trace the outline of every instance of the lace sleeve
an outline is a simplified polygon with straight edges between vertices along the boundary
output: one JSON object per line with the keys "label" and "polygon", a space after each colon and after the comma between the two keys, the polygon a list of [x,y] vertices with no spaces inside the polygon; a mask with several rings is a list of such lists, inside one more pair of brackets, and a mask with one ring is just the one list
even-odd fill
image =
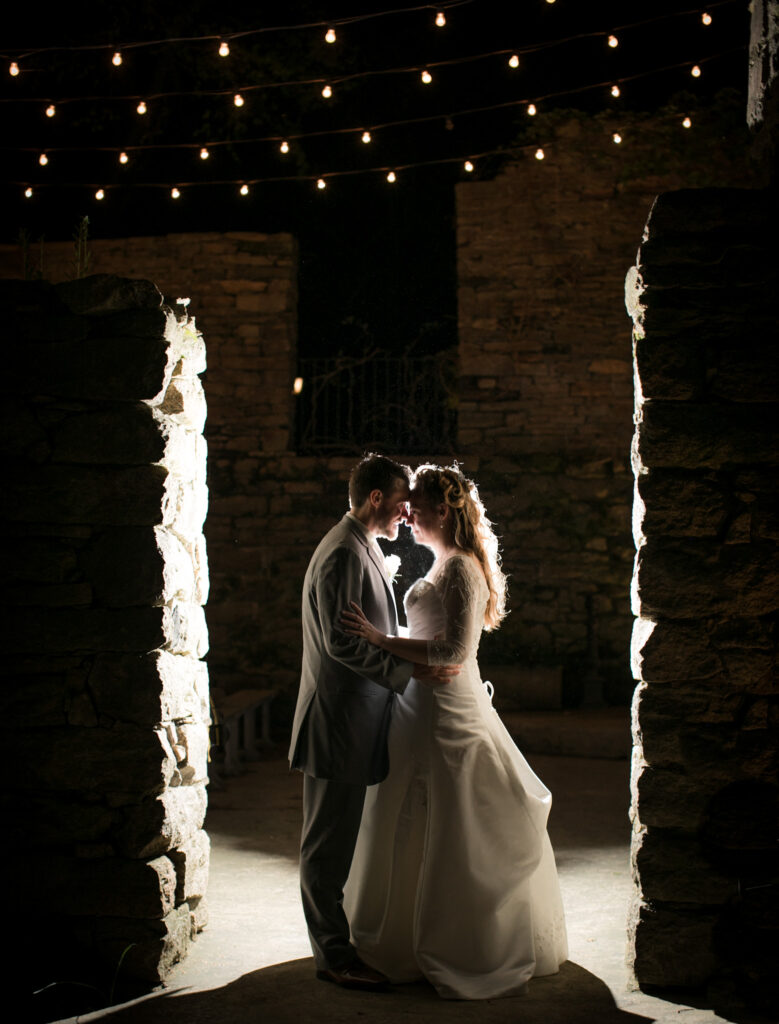
{"label": "lace sleeve", "polygon": [[483,625],[485,608],[480,596],[479,581],[475,569],[467,565],[467,556],[452,556],[443,568],[435,584],[440,593],[446,620],[445,636],[428,641],[428,663],[432,665],[461,664],[471,652],[475,651]]}

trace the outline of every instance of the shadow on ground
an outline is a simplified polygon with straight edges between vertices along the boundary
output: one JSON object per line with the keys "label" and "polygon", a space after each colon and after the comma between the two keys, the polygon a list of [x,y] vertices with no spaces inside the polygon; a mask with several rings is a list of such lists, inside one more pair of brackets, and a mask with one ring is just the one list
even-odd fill
{"label": "shadow on ground", "polygon": [[[369,1017],[373,1024],[401,1024],[444,1021],[481,1022],[521,1022],[525,1024],[647,1024],[654,1019],[618,1009],[607,986],[597,977],[572,962],[565,963],[557,976],[532,980],[526,995],[498,1000],[457,1002],[440,999],[432,987],[425,983],[399,986],[387,993],[367,993],[343,990],[315,979],[311,957],[275,965],[247,974],[229,985],[207,991],[190,992],[181,989],[158,993],[132,1005],[102,1011],[99,1019],[118,1024],[219,1024],[229,1021],[260,1021],[264,1024],[307,1024],[311,1021],[346,1022]],[[83,1024],[96,1017],[80,1017]]]}

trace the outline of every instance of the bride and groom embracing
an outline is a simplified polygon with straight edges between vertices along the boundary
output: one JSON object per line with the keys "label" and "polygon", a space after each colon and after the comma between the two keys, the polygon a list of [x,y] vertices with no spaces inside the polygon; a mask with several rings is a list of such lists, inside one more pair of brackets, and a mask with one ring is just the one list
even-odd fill
{"label": "bride and groom embracing", "polygon": [[[491,704],[491,695],[480,677],[476,657],[481,630],[496,628],[505,613],[505,579],[500,568],[497,542],[475,486],[455,467],[421,466],[412,477],[408,468],[382,456],[368,455],[353,469],[349,483],[350,511],[324,537],[310,560],[303,588],[303,666],[290,750],[290,765],[304,773],[300,892],[319,978],[348,987],[374,989],[426,977],[443,998],[481,999],[518,994],[531,976],[555,973],[567,956],[565,925],[554,858],[545,827],[552,798],[515,746]],[[436,558],[428,575],[414,584],[405,598],[410,637],[399,637],[396,607],[390,577],[376,537],[394,540],[406,520],[417,542],[431,548]]]}

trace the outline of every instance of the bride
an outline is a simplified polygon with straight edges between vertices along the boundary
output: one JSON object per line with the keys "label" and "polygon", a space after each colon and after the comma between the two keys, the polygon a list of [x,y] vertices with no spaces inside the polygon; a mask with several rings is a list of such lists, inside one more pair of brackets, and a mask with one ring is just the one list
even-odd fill
{"label": "bride", "polygon": [[416,541],[431,548],[436,559],[426,578],[417,581],[405,596],[410,638],[387,637],[374,628],[356,604],[342,614],[345,630],[410,661],[432,664],[462,664],[461,674],[436,689],[413,680],[396,700],[389,739],[390,775],[385,781],[368,789],[354,860],[345,892],[344,905],[351,924],[353,942],[363,960],[398,983],[426,977],[444,998],[479,999],[518,994],[532,976],[555,973],[567,956],[565,924],[553,852],[545,829],[552,797],[515,746],[491,704],[490,686],[481,682],[476,656],[481,630],[496,628],[505,614],[505,578],[500,568],[497,542],[475,486],[455,467],[443,469],[428,464],[415,472],[407,520]]}

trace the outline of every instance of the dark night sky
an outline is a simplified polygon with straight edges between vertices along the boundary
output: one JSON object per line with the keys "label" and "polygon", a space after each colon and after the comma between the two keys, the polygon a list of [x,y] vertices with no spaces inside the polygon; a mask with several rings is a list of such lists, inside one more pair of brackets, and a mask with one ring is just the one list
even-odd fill
{"label": "dark night sky", "polygon": [[[586,110],[655,109],[684,89],[705,103],[722,87],[745,89],[749,16],[746,2],[713,3],[711,26],[701,25],[702,5],[656,0],[644,5],[598,0],[474,0],[446,7],[447,26],[434,27],[435,7],[336,26],[337,42],[325,44],[323,27],[265,33],[232,40],[230,57],[219,58],[215,40],[126,49],[121,69],[109,63],[113,46],[133,41],[235,33],[246,29],[350,18],[354,15],[413,7],[393,0],[341,0],[272,4],[193,0],[185,5],[148,0],[101,2],[56,8],[45,20],[31,4],[3,25],[1,99],[44,98],[58,107],[54,118],[45,117],[45,103],[3,102],[3,241],[14,241],[23,228],[34,238],[69,238],[79,218],[88,214],[92,237],[208,230],[292,231],[301,241],[301,341],[311,352],[322,347],[352,349],[368,342],[401,347],[423,334],[422,347],[440,347],[454,340],[453,184],[466,176],[460,160],[401,171],[391,187],[377,169],[467,156],[522,143],[529,121],[524,103],[478,114],[461,113],[472,108],[563,94],[537,102],[540,110],[573,107]],[[283,157],[276,141],[248,142],[259,137],[323,132],[426,117],[434,120],[373,131],[370,145],[363,144],[357,131],[301,139]],[[327,79],[390,68],[418,69],[338,83],[329,102],[320,97],[321,85],[290,85],[251,91],[246,86],[303,79]],[[145,96],[173,90],[191,95],[149,101],[149,113],[140,118],[131,100],[109,100],[110,96]],[[38,47],[110,43],[111,50],[62,50],[21,56]],[[509,69],[508,53],[465,62],[463,58],[517,47],[521,67]],[[304,180],[252,184],[249,197],[238,196],[238,183],[290,175]],[[634,75],[614,101],[606,88],[580,89]],[[459,62],[434,69],[431,85],[421,84],[418,67],[450,60]],[[364,171],[329,177],[327,190],[317,191],[313,180],[322,173]],[[192,144],[192,149],[129,150],[129,146]],[[208,161],[198,157],[201,145],[222,141],[233,144],[211,147]],[[490,174],[496,160],[477,161],[476,174]],[[18,59],[23,73],[13,79],[6,71],[10,60]],[[206,98],[191,93],[221,88],[230,95]],[[242,89],[247,103],[239,111],[229,97]],[[609,48],[605,35],[618,29],[619,47]],[[698,61],[704,74],[692,80],[688,68]],[[131,154],[125,167],[116,158],[123,147]],[[181,185],[181,199],[170,199],[171,185]],[[102,203],[93,197],[100,184],[107,190]],[[38,154],[46,150],[50,164],[39,167]]]}

